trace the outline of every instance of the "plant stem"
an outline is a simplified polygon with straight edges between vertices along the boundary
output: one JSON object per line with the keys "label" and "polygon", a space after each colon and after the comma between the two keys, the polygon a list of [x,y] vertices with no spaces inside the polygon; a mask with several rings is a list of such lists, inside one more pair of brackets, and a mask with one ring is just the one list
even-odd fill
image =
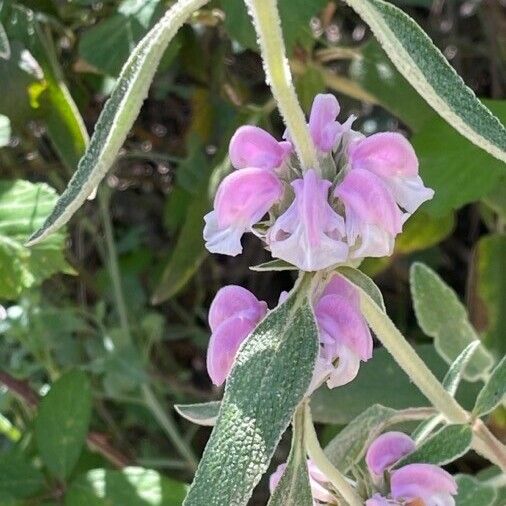
{"label": "plant stem", "polygon": [[101,187],[99,193],[99,204],[105,237],[107,253],[107,265],[112,284],[116,308],[122,331],[123,337],[130,345],[132,341],[128,319],[128,314],[121,283],[121,276],[119,267],[116,247],[114,237],[112,222],[110,216],[109,210],[110,192],[108,188]]}
{"label": "plant stem", "polygon": [[480,418],[473,423],[473,439],[472,446],[475,451],[487,459],[501,468],[504,473],[506,473],[506,448],[490,431]]}
{"label": "plant stem", "polygon": [[[133,346],[133,343],[128,318],[128,314],[121,283],[121,275],[118,262],[112,224],[109,212],[109,189],[101,187],[99,191],[99,204],[104,230],[107,254],[107,264],[113,288],[116,309],[125,341],[129,346]],[[190,447],[186,443],[174,423],[165,412],[158,400],[152,391],[148,383],[144,383],[141,387],[144,399],[146,405],[160,425],[166,433],[174,446],[185,459],[192,471],[195,471],[197,466],[197,460]]]}
{"label": "plant stem", "polygon": [[[448,422],[459,424],[471,424],[472,420],[470,414],[448,393],[389,318],[377,305],[368,294],[359,287],[355,285],[360,292],[361,308],[363,314],[371,328],[387,350],[419,389]],[[472,448],[483,456],[500,467],[506,473],[506,449],[485,426],[482,421],[478,419],[472,424],[473,434]]]}
{"label": "plant stem", "polygon": [[190,447],[187,444],[179,433],[176,425],[163,408],[148,384],[144,383],[142,386],[142,391],[146,404],[160,425],[164,430],[178,451],[188,464],[189,467],[193,472],[197,469],[198,461]]}
{"label": "plant stem", "polygon": [[301,164],[304,169],[312,168],[317,170],[319,165],[315,149],[306,122],[304,114],[299,104],[293,84],[281,29],[281,23],[277,6],[277,0],[245,0],[254,24],[257,33],[267,81],[270,86],[293,143]]}
{"label": "plant stem", "polygon": [[385,312],[381,310],[368,294],[358,287],[361,293],[361,306],[362,312],[369,325],[383,345],[413,382],[438,411],[444,415],[447,420],[453,423],[468,423],[470,419],[469,415],[445,389],[393,323]]}
{"label": "plant stem", "polygon": [[347,480],[333,465],[329,460],[323,451],[319,443],[313,424],[309,404],[306,404],[305,423],[305,429],[304,433],[306,441],[306,447],[309,457],[322,473],[324,473],[330,482],[346,502],[350,506],[363,506],[363,501],[352,486]]}

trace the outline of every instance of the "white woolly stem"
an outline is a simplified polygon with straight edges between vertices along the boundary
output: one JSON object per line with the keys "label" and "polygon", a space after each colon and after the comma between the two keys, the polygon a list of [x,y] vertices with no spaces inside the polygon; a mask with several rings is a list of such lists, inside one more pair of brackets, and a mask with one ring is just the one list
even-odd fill
{"label": "white woolly stem", "polygon": [[301,164],[304,169],[312,168],[318,171],[318,161],[316,151],[307,126],[306,119],[300,105],[294,88],[281,29],[281,23],[277,6],[277,0],[244,0],[247,6],[257,33],[267,81],[283,118]]}

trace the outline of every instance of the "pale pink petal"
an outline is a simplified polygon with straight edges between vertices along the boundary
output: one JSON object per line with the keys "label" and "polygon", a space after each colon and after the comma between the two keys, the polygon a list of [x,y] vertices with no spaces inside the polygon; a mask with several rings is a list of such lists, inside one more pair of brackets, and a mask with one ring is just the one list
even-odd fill
{"label": "pale pink petal", "polygon": [[401,432],[392,431],[383,434],[376,438],[368,448],[365,459],[369,470],[372,475],[380,476],[388,468],[403,457],[413,452],[416,446],[411,437]]}
{"label": "pale pink petal", "polygon": [[347,174],[342,182],[336,188],[334,195],[344,203],[346,219],[346,234],[349,246],[356,248],[352,253],[353,258],[368,256],[384,256],[392,253],[395,236],[401,231],[404,218],[392,195],[381,179],[374,174],[362,169],[354,169]]}
{"label": "pale pink petal", "polygon": [[256,326],[256,322],[250,320],[239,316],[230,318],[222,322],[214,331],[209,342],[207,354],[207,371],[213,383],[218,386],[224,383],[232,368],[235,357],[242,342],[246,339]]}
{"label": "pale pink petal", "polygon": [[360,358],[356,353],[346,346],[338,343],[336,346],[336,350],[339,357],[337,365],[333,370],[329,376],[327,383],[328,388],[332,389],[349,383],[355,379],[358,374],[360,366]]}
{"label": "pale pink petal", "polygon": [[453,506],[455,503],[453,497],[457,492],[457,485],[455,480],[449,473],[437,466],[430,464],[410,464],[393,472],[391,478],[391,488],[392,496],[396,499],[413,500],[419,498],[428,506]]}
{"label": "pale pink petal", "polygon": [[343,297],[351,303],[356,307],[359,307],[359,300],[360,298],[358,290],[345,278],[342,275],[334,274],[331,279],[326,285],[322,293],[321,298],[327,295],[339,295]]}
{"label": "pale pink petal", "polygon": [[241,126],[235,133],[231,140],[229,148],[229,154],[232,165],[237,169],[241,169],[251,167],[266,169],[274,169],[281,166],[285,159],[292,152],[292,146],[290,142],[279,142],[270,134],[261,128],[254,126]]}
{"label": "pale pink petal", "polygon": [[331,94],[318,94],[314,99],[310,115],[309,124],[309,130],[314,143],[319,150],[323,152],[331,152],[336,145],[341,130],[341,126],[336,120],[340,110],[339,104],[335,96]]}
{"label": "pale pink petal", "polygon": [[392,506],[393,503],[389,501],[384,497],[379,494],[374,494],[371,498],[367,499],[365,503],[365,506]]}
{"label": "pale pink petal", "polygon": [[435,190],[425,187],[420,176],[414,176],[412,177],[394,177],[384,181],[390,190],[397,204],[411,214],[415,212],[421,204],[433,198]]}
{"label": "pale pink petal", "polygon": [[264,301],[260,301],[248,290],[240,286],[234,285],[229,285],[220,289],[217,293],[210,307],[208,319],[210,327],[212,331],[216,330],[219,325],[231,317],[239,317],[250,320],[256,323],[265,316],[267,309],[267,305]]}
{"label": "pale pink petal", "polygon": [[412,146],[407,139],[398,133],[390,132],[383,132],[374,134],[350,145],[348,151],[350,162],[353,169],[364,169],[373,172],[383,178],[395,177],[399,176],[406,177],[410,177],[418,175],[418,160],[415,152]]}
{"label": "pale pink petal", "polygon": [[373,343],[371,334],[365,320],[357,307],[343,296],[331,294],[323,297],[318,301],[315,307],[315,314],[319,328],[331,337],[336,343],[347,347],[362,360],[366,361],[372,357],[372,353]]}
{"label": "pale pink petal", "polygon": [[275,472],[270,475],[269,482],[269,488],[270,494],[272,494],[279,483],[283,474],[286,469],[287,465],[287,463],[282,463],[276,468]]}
{"label": "pale pink petal", "polygon": [[312,170],[308,170],[301,179],[297,179],[292,183],[295,193],[294,201],[284,214],[280,216],[268,232],[267,240],[273,256],[284,260],[306,271],[316,271],[344,261],[347,257],[348,249],[342,238],[344,231],[344,221],[328,204],[328,192],[331,182],[322,179]]}
{"label": "pale pink petal", "polygon": [[282,197],[284,187],[274,172],[255,168],[247,168],[228,175],[221,183],[216,194],[214,202],[214,210],[205,216],[204,238],[206,242],[206,248],[213,253],[220,253],[235,256],[242,251],[240,240],[243,234],[251,229],[252,225],[256,223],[267,213],[274,203]]}

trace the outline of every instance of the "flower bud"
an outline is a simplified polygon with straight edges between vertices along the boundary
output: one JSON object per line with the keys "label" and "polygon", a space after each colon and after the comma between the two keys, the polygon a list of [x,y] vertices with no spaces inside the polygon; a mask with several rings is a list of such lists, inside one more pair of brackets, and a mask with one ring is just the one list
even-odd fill
{"label": "flower bud", "polygon": [[365,458],[368,469],[373,476],[381,476],[385,470],[403,457],[413,452],[415,448],[415,443],[412,438],[405,434],[400,432],[391,431],[383,434],[375,439],[368,449]]}
{"label": "flower bud", "polygon": [[209,316],[209,322],[212,332],[207,351],[207,369],[213,383],[218,386],[224,383],[230,372],[237,352],[241,344],[251,333],[259,322],[265,315],[267,311],[267,304],[259,300],[249,291],[239,286],[229,285],[219,290],[211,305]]}
{"label": "flower bud", "polygon": [[264,130],[255,126],[243,126],[237,130],[231,140],[229,148],[229,155],[232,165],[237,169],[241,169],[251,167],[265,169],[274,169],[280,167],[286,158],[292,152],[292,147],[291,143],[286,141],[278,142],[274,137]]}

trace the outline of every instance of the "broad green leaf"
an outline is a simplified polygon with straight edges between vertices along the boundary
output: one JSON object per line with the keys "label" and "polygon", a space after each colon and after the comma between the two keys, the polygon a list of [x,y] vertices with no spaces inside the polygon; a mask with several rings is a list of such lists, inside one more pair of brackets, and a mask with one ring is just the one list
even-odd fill
{"label": "broad green leaf", "polygon": [[258,272],[281,271],[296,271],[297,267],[283,260],[279,259],[275,259],[255,266],[251,266],[250,270]]}
{"label": "broad green leaf", "polygon": [[[397,409],[426,406],[429,402],[396,363],[389,353],[383,348],[375,348],[372,359],[362,365],[356,379],[348,384],[334,389],[328,389],[326,385],[322,386],[311,397],[311,407],[314,420],[321,423],[345,425],[365,410],[372,404],[381,404],[386,407]],[[438,379],[442,380],[447,370],[446,364],[439,356],[432,345],[425,344],[414,347],[417,353],[435,374]],[[456,398],[466,409],[472,409],[477,395],[481,387],[481,383],[469,383],[465,382],[460,389]]]}
{"label": "broad green leaf", "polygon": [[450,235],[454,228],[455,224],[454,214],[452,213],[436,218],[422,211],[418,211],[412,216],[408,220],[404,225],[402,233],[396,238],[394,254],[408,254],[434,246]]}
{"label": "broad green leaf", "polygon": [[[464,205],[486,196],[498,185],[504,175],[505,164],[479,148],[460,135],[441,119],[436,117],[428,123],[410,139],[418,156],[420,164],[420,174],[425,184],[435,190],[435,194],[432,200],[424,204],[422,209],[434,217],[440,218],[448,214],[452,209],[458,209]],[[502,121],[506,121],[506,101],[483,101]]]}
{"label": "broad green leaf", "polygon": [[401,467],[408,464],[417,463],[422,463],[438,465],[443,465],[452,462],[466,453],[470,449],[472,438],[472,428],[468,425],[447,425],[428,438],[412,453],[408,455],[396,463],[396,467]]}
{"label": "broad green leaf", "polygon": [[192,12],[205,4],[208,0],[181,0],[170,9],[142,40],[131,54],[122,70],[115,87],[98,120],[88,148],[71,180],[44,224],[30,239],[29,244],[33,245],[65,224],[86,199],[94,190],[110,168],[133,123],[139,112],[159,63],[168,44]]}
{"label": "broad green leaf", "polygon": [[9,496],[15,499],[22,499],[30,497],[41,490],[44,485],[44,476],[20,455],[14,453],[0,454],[0,496]]}
{"label": "broad green leaf", "polygon": [[45,217],[57,200],[57,196],[54,190],[45,184],[40,183],[34,184],[27,181],[19,180],[15,181],[0,181],[0,299],[16,299],[24,289],[32,287],[57,272],[73,272],[64,257],[64,249],[65,237],[64,233],[60,232],[32,249],[28,249],[23,245],[31,233],[41,225]]}
{"label": "broad green leaf", "polygon": [[79,41],[79,53],[81,57],[94,67],[104,73],[114,76],[119,76],[124,63],[155,20],[160,0],[124,0],[118,7],[117,11],[83,33]]}
{"label": "broad green leaf", "polygon": [[[423,264],[416,263],[411,266],[410,275],[411,289],[415,312],[419,325],[426,334],[434,338],[434,344],[438,352],[448,363],[452,363],[467,345],[480,338],[470,323],[465,308],[459,300],[455,292],[432,270]],[[481,345],[475,351],[462,376],[471,381],[475,381],[486,376],[493,364],[493,359],[489,352]]]}
{"label": "broad green leaf", "polygon": [[60,377],[40,403],[35,421],[35,434],[40,454],[46,466],[57,478],[64,479],[70,475],[79,457],[86,438],[92,407],[91,388],[85,373],[74,369]]}
{"label": "broad green leaf", "polygon": [[3,115],[0,115],[0,148],[8,145],[11,135],[11,126],[10,121],[8,117]]}
{"label": "broad green leaf", "polygon": [[316,95],[325,91],[325,81],[321,69],[314,66],[308,66],[304,71],[295,81],[295,86],[297,94],[303,110],[307,113],[311,110],[312,103]]}
{"label": "broad green leaf", "polygon": [[[279,8],[284,39],[288,52],[291,54],[296,44],[301,43],[304,45],[313,40],[313,38],[310,27],[310,19],[317,14],[326,4],[328,0],[279,0],[278,4]],[[226,0],[222,0],[220,3],[225,15],[225,27],[231,38],[239,42],[242,46],[257,51],[256,36],[244,2],[231,2]]]}
{"label": "broad green leaf", "polygon": [[[481,238],[477,243],[473,260],[471,297],[471,318],[477,328],[483,336],[484,343],[500,357],[506,355],[506,271],[504,267],[506,255],[506,234],[493,234]],[[503,186],[501,191],[506,194]]]}
{"label": "broad green leaf", "polygon": [[65,496],[65,506],[177,506],[181,505],[187,489],[184,484],[160,475],[157,471],[136,467],[127,467],[120,471],[116,471],[105,469],[94,469],[79,477],[73,482]]}
{"label": "broad green leaf", "polygon": [[305,409],[301,407],[296,412],[293,423],[292,436],[292,444],[285,471],[270,498],[267,506],[313,506],[313,500],[309,480],[305,445],[304,428]]}
{"label": "broad green leaf", "polygon": [[267,315],[240,348],[236,361],[227,382],[219,416],[205,450],[194,480],[184,504],[188,506],[200,506],[233,504],[237,506],[246,504],[254,488],[267,468],[277,445],[297,406],[302,399],[311,380],[317,352],[317,329],[311,307],[304,289],[299,286],[286,301]]}
{"label": "broad green leaf", "polygon": [[491,486],[478,480],[472,476],[466,475],[457,475],[455,477],[458,488],[458,494],[455,499],[458,506],[490,506],[494,504],[497,494],[496,490]]}
{"label": "broad green leaf", "polygon": [[443,54],[435,47],[430,39],[416,23],[400,9],[382,0],[345,0],[368,25],[397,69],[429,104],[432,108],[465,137],[500,160],[506,161],[506,130],[496,117],[481,103],[449,64]]}
{"label": "broad green leaf", "polygon": [[32,54],[42,73],[39,83],[40,90],[37,95],[36,99],[32,99],[32,107],[38,109],[37,114],[46,123],[48,136],[63,163],[73,171],[77,166],[79,160],[84,153],[89,139],[83,120],[65,82],[63,75],[53,43],[48,33],[43,30],[32,11],[16,6],[12,11],[6,28],[10,37],[14,40],[20,41],[24,46]]}
{"label": "broad green leaf", "polygon": [[371,39],[360,48],[360,55],[352,60],[349,69],[349,74],[352,79],[357,82],[368,92],[374,96],[381,105],[408,126],[412,131],[417,132],[437,115],[397,70],[376,40]]}
{"label": "broad green leaf", "polygon": [[368,277],[367,275],[360,271],[351,267],[339,267],[337,271],[354,284],[363,289],[382,310],[386,312],[386,310],[381,292],[373,280]]}
{"label": "broad green leaf", "polygon": [[496,493],[496,497],[494,501],[491,501],[489,506],[503,506],[506,502],[506,484],[504,480],[504,472],[499,467],[494,465],[495,466],[490,466],[478,472],[475,477],[479,480],[479,482],[493,487]]}
{"label": "broad green leaf", "polygon": [[163,271],[162,277],[152,297],[152,304],[158,304],[176,295],[187,283],[195,273],[207,255],[202,235],[203,219],[205,214],[209,209],[210,204],[207,195],[207,182],[205,183],[199,193],[195,195],[190,203],[183,226],[173,251],[169,260]]}
{"label": "broad green leaf", "polygon": [[478,395],[475,406],[473,410],[473,415],[480,417],[490,412],[503,401],[506,394],[506,355],[494,369],[491,374],[485,385]]}
{"label": "broad green leaf", "polygon": [[341,431],[335,436],[325,448],[325,452],[329,459],[341,472],[345,473],[358,463],[364,455],[370,443],[388,427],[400,423],[412,420],[420,420],[429,415],[431,410],[420,408],[418,409],[414,408],[398,411],[375,403],[354,419]]}
{"label": "broad green leaf", "polygon": [[183,404],[178,404],[174,405],[174,409],[184,418],[196,424],[204,426],[214,426],[218,416],[221,404],[221,401],[211,401],[211,402],[191,404],[181,405]]}

